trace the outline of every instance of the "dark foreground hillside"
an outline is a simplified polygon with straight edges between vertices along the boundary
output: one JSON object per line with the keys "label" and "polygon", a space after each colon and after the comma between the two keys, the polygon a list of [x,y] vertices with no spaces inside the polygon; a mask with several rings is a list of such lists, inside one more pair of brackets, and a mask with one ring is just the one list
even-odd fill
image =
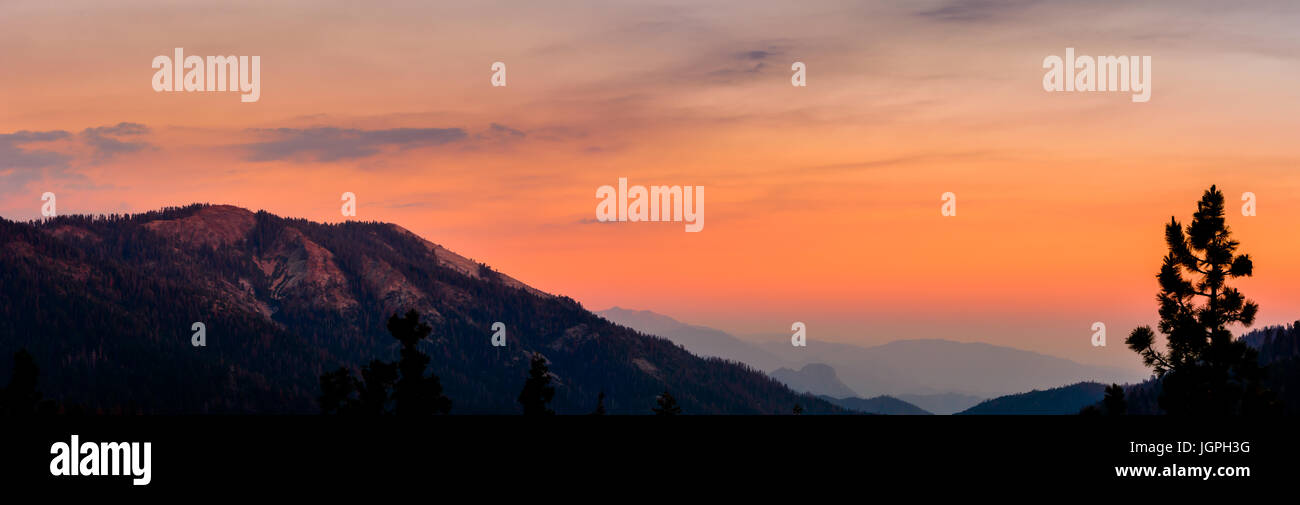
{"label": "dark foreground hillside", "polygon": [[985,401],[957,414],[959,415],[1060,415],[1077,414],[1082,408],[1099,402],[1104,395],[1105,385],[1093,382],[1081,382],[1072,385],[1044,390],[1037,390],[1024,393],[1003,396]]}

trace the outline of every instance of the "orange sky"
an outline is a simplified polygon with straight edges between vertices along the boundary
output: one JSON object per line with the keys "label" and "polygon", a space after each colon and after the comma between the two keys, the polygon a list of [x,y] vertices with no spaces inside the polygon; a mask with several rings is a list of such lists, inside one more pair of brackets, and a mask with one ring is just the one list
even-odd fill
{"label": "orange sky", "polygon": [[[1089,2],[1087,6],[1037,2],[646,2],[479,2],[453,7],[405,5],[380,9],[339,2],[236,2],[233,8],[133,2],[0,3],[0,215],[14,220],[38,217],[42,192],[56,192],[61,213],[135,212],[194,202],[226,203],[321,221],[338,221],[341,192],[359,195],[358,219],[394,222],[549,292],[568,294],[595,310],[615,305],[650,310],[740,334],[781,337],[795,320],[808,323],[809,337],[872,344],[903,338],[935,337],[1009,345],[1098,364],[1140,365],[1121,340],[1134,325],[1152,323],[1163,226],[1171,215],[1188,221],[1202,190],[1217,183],[1229,198],[1229,222],[1256,263],[1256,277],[1239,285],[1261,305],[1260,324],[1300,320],[1299,171],[1300,41],[1294,36],[1300,5],[1255,1],[1228,13],[1201,2]],[[1133,103],[1127,93],[1048,93],[1042,90],[1042,59],[1068,47],[1082,54],[1151,55],[1154,79],[1150,103]],[[633,183],[705,186],[705,231],[685,234],[681,223],[594,223],[595,189],[623,177]],[[155,93],[150,61],[180,46],[191,55],[260,55],[261,100],[242,104],[236,93]],[[377,133],[400,128],[459,129],[462,136],[447,142],[332,146],[318,138],[287,147],[278,129],[334,128]],[[142,124],[148,133],[117,135],[106,149],[87,128]],[[1088,344],[1094,320],[1107,323],[1111,346],[1096,350]],[[958,216],[941,218],[939,196],[949,190],[958,196]],[[1244,218],[1237,210],[1244,191],[1258,195],[1258,216]],[[793,61],[808,64],[808,87],[789,86]],[[493,61],[508,64],[506,88],[489,85]],[[19,141],[21,132],[67,132],[55,141]]]}

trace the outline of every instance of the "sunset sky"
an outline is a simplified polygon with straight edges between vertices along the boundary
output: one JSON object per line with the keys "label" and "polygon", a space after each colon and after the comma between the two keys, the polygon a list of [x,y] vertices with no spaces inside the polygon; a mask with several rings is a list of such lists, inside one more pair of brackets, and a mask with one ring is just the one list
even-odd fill
{"label": "sunset sky", "polygon": [[[225,203],[320,221],[340,221],[341,192],[358,195],[358,219],[393,222],[543,290],[572,296],[594,311],[612,306],[649,310],[746,336],[788,337],[792,321],[806,322],[809,338],[871,345],[906,338],[943,338],[1007,345],[1093,363],[1140,367],[1122,339],[1136,325],[1153,323],[1164,222],[1189,220],[1202,191],[1216,183],[1228,196],[1229,224],[1255,261],[1256,276],[1237,285],[1261,305],[1258,326],[1300,320],[1300,3],[1249,2],[1220,11],[1219,2],[851,1],[466,2],[462,5],[373,8],[356,2],[232,2],[237,8],[123,0],[111,3],[8,0],[0,8],[0,217],[39,218],[42,192],[56,192],[60,214],[137,212],[197,202]],[[681,223],[597,223],[595,189],[621,177],[633,184],[705,186],[705,228],[688,234]],[[1149,103],[1133,103],[1129,93],[1047,93],[1042,88],[1044,57],[1077,54],[1152,56],[1153,86]],[[233,92],[154,92],[151,60],[181,47],[188,56],[261,56],[261,100],[243,104]],[[1106,322],[1110,346],[1095,350],[1089,343],[1093,321]],[[940,216],[941,193],[957,194],[957,217]],[[490,86],[491,64],[507,63],[507,87]],[[808,87],[791,87],[791,64],[806,63]],[[1258,195],[1258,216],[1241,216],[1241,193]]]}

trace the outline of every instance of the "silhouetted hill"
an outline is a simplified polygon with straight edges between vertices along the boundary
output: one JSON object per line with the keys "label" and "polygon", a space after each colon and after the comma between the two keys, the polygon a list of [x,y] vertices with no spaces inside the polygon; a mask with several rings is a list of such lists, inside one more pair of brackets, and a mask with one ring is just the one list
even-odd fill
{"label": "silhouetted hill", "polygon": [[[320,373],[344,365],[354,368],[373,359],[394,360],[397,343],[384,327],[390,314],[412,308],[421,311],[434,333],[422,346],[453,404],[452,413],[515,413],[532,351],[548,358],[556,390],[552,407],[559,413],[590,413],[603,390],[607,412],[647,414],[662,391],[670,390],[686,413],[787,413],[798,402],[810,413],[839,411],[839,407],[793,391],[756,370],[718,359],[697,357],[669,341],[612,324],[567,297],[548,295],[390,224],[363,222],[322,224],[227,206],[196,205],[141,214],[104,217],[66,216],[35,223],[0,222],[0,357],[25,346],[41,368],[41,389],[47,397],[104,411],[147,412],[316,412]],[[506,324],[508,345],[494,348],[489,342],[494,321]],[[206,324],[207,347],[191,347],[192,323]],[[0,376],[7,376],[10,360],[0,358]]]}
{"label": "silhouetted hill", "polygon": [[895,395],[898,399],[908,402],[934,414],[949,415],[965,410],[985,400],[985,398],[957,393],[939,393],[937,394],[905,394]]}
{"label": "silhouetted hill", "polygon": [[854,397],[838,398],[827,396],[819,396],[823,399],[840,406],[848,409],[866,413],[890,415],[932,415],[932,413],[905,401],[889,396],[880,396],[868,399]]}
{"label": "silhouetted hill", "polygon": [[804,392],[820,396],[828,396],[834,398],[856,397],[857,393],[843,384],[838,378],[834,369],[828,365],[817,363],[805,365],[802,369],[797,371],[786,368],[780,368],[774,371],[770,375],[798,392]]}
{"label": "silhouetted hill", "polygon": [[1243,334],[1240,338],[1259,352],[1259,360],[1261,364],[1267,364],[1294,358],[1300,358],[1300,320],[1293,324],[1265,327]]}
{"label": "silhouetted hill", "polygon": [[1044,390],[1036,390],[1024,393],[1003,396],[985,401],[969,409],[958,413],[958,415],[1064,415],[1077,414],[1085,407],[1099,402],[1104,395],[1105,385],[1093,382],[1082,382],[1077,384]]}

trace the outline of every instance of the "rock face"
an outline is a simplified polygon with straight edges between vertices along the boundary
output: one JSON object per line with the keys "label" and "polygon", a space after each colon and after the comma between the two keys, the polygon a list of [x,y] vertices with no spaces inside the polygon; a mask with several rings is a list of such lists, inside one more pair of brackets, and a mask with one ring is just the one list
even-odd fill
{"label": "rock face", "polygon": [[386,262],[368,257],[362,275],[362,281],[367,291],[377,299],[384,313],[397,313],[403,310],[413,308],[429,317],[441,317],[432,306],[427,295],[414,285],[403,275]]}
{"label": "rock face", "polygon": [[[552,408],[561,413],[589,413],[602,391],[609,413],[649,414],[657,396],[668,389],[687,413],[786,413],[797,403],[810,413],[843,411],[827,402],[797,394],[764,374],[731,362],[697,357],[667,340],[642,334],[592,314],[572,299],[543,292],[391,224],[351,222],[325,225],[227,206],[197,205],[135,215],[98,218],[67,216],[30,224],[0,220],[0,357],[28,348],[42,368],[41,386],[47,397],[93,410],[164,413],[245,412],[315,412],[321,373],[343,366],[355,370],[375,359],[396,360],[398,346],[385,327],[388,317],[414,308],[434,330],[423,346],[457,413],[518,413],[517,397],[534,352],[544,355],[557,382]],[[190,346],[191,326],[198,321],[206,326],[207,347]],[[492,346],[493,325],[505,324],[506,346]]]}
{"label": "rock face", "polygon": [[254,260],[268,278],[270,293],[275,300],[299,302],[313,307],[337,311],[356,309],[359,303],[349,295],[348,279],[338,266],[333,253],[307,238],[295,228],[285,227],[268,250]]}

